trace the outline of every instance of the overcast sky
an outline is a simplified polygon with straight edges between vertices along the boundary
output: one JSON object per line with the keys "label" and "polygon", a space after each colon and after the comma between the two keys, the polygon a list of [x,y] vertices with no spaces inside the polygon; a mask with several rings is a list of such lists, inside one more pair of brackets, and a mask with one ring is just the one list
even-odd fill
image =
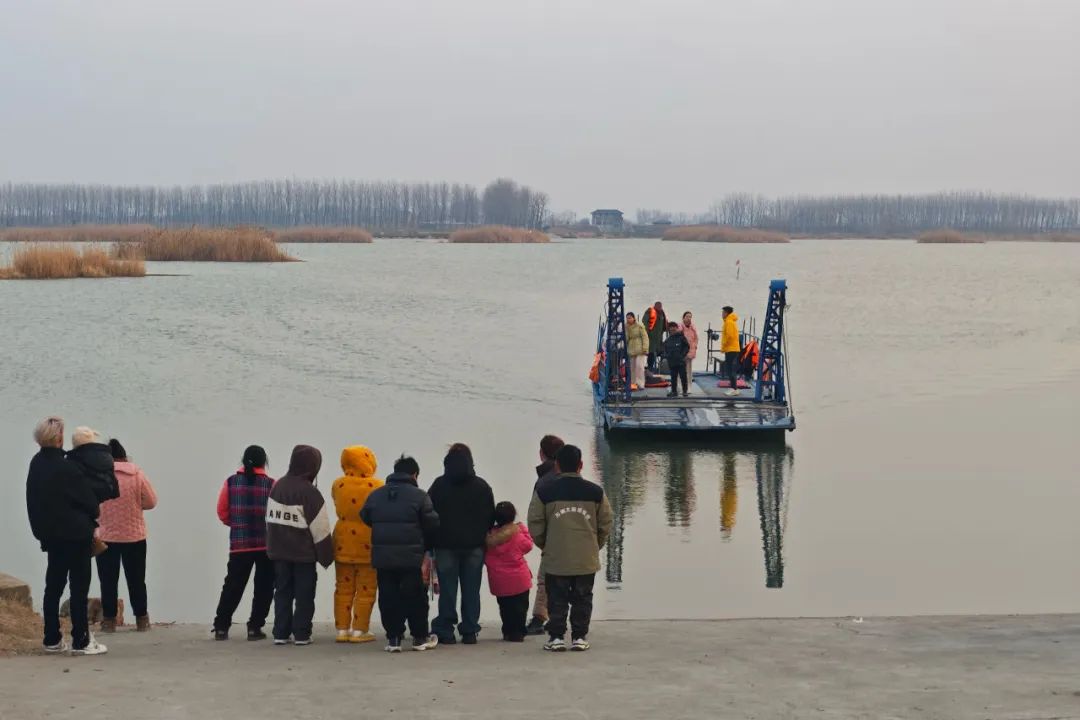
{"label": "overcast sky", "polygon": [[699,210],[730,190],[769,193],[898,192],[967,189],[1080,197],[1080,0],[287,0],[0,0],[0,180],[176,184],[285,177],[485,181],[505,175],[548,192],[556,209],[586,210],[599,206]]}

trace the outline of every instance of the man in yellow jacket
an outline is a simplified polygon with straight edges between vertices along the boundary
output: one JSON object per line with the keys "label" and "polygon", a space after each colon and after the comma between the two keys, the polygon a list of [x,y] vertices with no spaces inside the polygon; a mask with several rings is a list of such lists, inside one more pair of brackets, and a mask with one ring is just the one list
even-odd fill
{"label": "man in yellow jacket", "polygon": [[729,396],[736,396],[740,394],[738,388],[738,369],[741,350],[738,327],[738,317],[731,306],[724,306],[722,310],[723,322],[721,346],[721,350],[724,354],[725,373],[730,381],[731,388],[725,394]]}
{"label": "man in yellow jacket", "polygon": [[371,492],[384,485],[383,481],[374,477],[377,467],[376,455],[364,446],[351,446],[342,450],[341,463],[344,476],[337,479],[332,486],[332,496],[338,518],[333,535],[336,571],[335,606],[335,623],[337,630],[337,642],[365,643],[375,640],[375,636],[369,631],[370,619],[376,596],[377,580],[376,573],[371,564],[371,528],[360,520],[360,512]]}

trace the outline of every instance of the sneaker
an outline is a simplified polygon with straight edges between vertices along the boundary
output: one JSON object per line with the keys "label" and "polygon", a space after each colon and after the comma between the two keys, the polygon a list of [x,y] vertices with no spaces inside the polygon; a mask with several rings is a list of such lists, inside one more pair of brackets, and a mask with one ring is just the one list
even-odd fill
{"label": "sneaker", "polygon": [[281,646],[286,645],[290,643],[290,638],[274,638],[273,643],[276,646]]}
{"label": "sneaker", "polygon": [[731,397],[739,396],[741,394],[738,390],[734,389],[731,389],[727,391],[726,390],[725,395]]}
{"label": "sneaker", "polygon": [[573,651],[580,651],[578,652],[587,651],[590,647],[589,642],[584,638],[573,639],[570,649]]}
{"label": "sneaker", "polygon": [[88,645],[82,648],[72,648],[71,653],[74,656],[88,656],[105,654],[107,651],[107,647],[96,640],[92,634]]}
{"label": "sneaker", "polygon": [[296,646],[306,646],[312,644],[313,641],[312,638],[308,638],[304,639],[295,639],[293,644]]}
{"label": "sneaker", "polygon": [[457,644],[457,640],[456,635],[451,635],[444,637],[439,635],[439,644],[444,645],[453,645]]}
{"label": "sneaker", "polygon": [[670,392],[666,394],[668,398],[673,398],[678,397],[678,396],[677,392],[673,391]]}
{"label": "sneaker", "polygon": [[401,642],[401,638],[389,638],[387,646],[385,647],[385,651],[389,653],[399,653],[402,651]]}
{"label": "sneaker", "polygon": [[469,634],[462,634],[462,643],[466,645],[473,645],[477,644],[477,633],[471,633]]}
{"label": "sneaker", "polygon": [[67,652],[68,648],[66,644],[62,641],[61,641],[53,645],[43,645],[44,652],[48,654],[58,654]]}
{"label": "sneaker", "polygon": [[554,652],[561,652],[566,651],[567,647],[563,638],[555,637],[551,637],[543,646],[543,650]]}
{"label": "sneaker", "polygon": [[148,615],[136,616],[136,630],[139,632],[146,632],[151,630],[152,626]]}
{"label": "sneaker", "polygon": [[534,616],[528,624],[526,628],[526,635],[543,635],[545,622],[543,619]]}
{"label": "sneaker", "polygon": [[683,399],[684,398],[687,398],[689,395],[690,394],[686,391],[685,390],[682,394]]}
{"label": "sneaker", "polygon": [[343,629],[339,629],[335,638],[335,642],[340,643],[346,643],[350,641],[350,631]]}
{"label": "sneaker", "polygon": [[425,639],[419,638],[413,638],[412,645],[412,649],[415,651],[424,651],[435,648],[439,643],[438,635],[432,634]]}
{"label": "sneaker", "polygon": [[353,630],[349,638],[349,642],[354,643],[366,643],[376,641],[376,636],[370,632],[366,631]]}
{"label": "sneaker", "polygon": [[219,641],[227,641],[229,638],[229,630],[219,630],[215,629],[213,632],[213,636],[214,640]]}
{"label": "sneaker", "polygon": [[516,634],[508,634],[503,637],[504,641],[508,642],[521,643],[525,641],[525,636]]}
{"label": "sneaker", "polygon": [[260,629],[248,629],[247,634],[247,641],[258,641],[265,640],[268,636]]}

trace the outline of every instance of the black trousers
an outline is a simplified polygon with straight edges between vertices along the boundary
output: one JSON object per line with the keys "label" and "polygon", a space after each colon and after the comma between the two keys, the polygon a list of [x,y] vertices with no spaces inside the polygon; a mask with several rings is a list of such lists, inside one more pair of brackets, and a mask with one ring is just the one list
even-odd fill
{"label": "black trousers", "polygon": [[527,617],[529,610],[529,590],[517,595],[497,597],[502,625],[502,633],[504,638],[523,638],[526,634]]}
{"label": "black trousers", "polygon": [[310,640],[312,633],[312,624],[315,608],[315,596],[317,580],[316,563],[298,563],[278,560],[274,562],[275,578],[275,595],[274,599],[275,615],[273,634],[275,640],[288,639],[291,635],[293,639],[301,641]]}
{"label": "black trousers", "polygon": [[688,381],[685,363],[680,365],[669,365],[671,380],[671,392],[677,393],[679,381],[681,378],[683,393],[688,392]]}
{"label": "black trousers", "polygon": [[732,388],[737,389],[738,371],[741,352],[726,352],[724,361],[725,373],[730,381]]}
{"label": "black trousers", "polygon": [[231,626],[233,616],[241,601],[253,568],[255,572],[254,583],[254,594],[250,616],[247,624],[248,630],[261,630],[265,623],[273,601],[275,581],[274,563],[268,558],[265,551],[243,551],[230,553],[226,575],[219,600],[213,625],[215,630],[228,630]]}
{"label": "black trousers", "polygon": [[568,614],[570,622],[572,639],[585,638],[589,632],[593,603],[593,590],[595,574],[572,576],[564,576],[547,574],[545,580],[548,597],[549,619],[546,628],[550,637],[565,637]]}
{"label": "black trousers", "polygon": [[378,604],[384,628],[388,639],[403,638],[407,622],[412,637],[425,640],[429,636],[428,615],[429,609],[428,590],[423,580],[420,568],[391,568],[377,570],[378,588]]}
{"label": "black trousers", "polygon": [[91,540],[84,541],[49,541],[47,551],[47,564],[45,588],[43,598],[44,644],[50,646],[60,643],[62,639],[59,617],[60,600],[70,580],[70,605],[72,646],[75,650],[85,648],[89,642],[88,609],[88,596],[91,579]]}
{"label": "black trousers", "polygon": [[108,549],[96,558],[101,596],[103,619],[115,620],[118,613],[118,595],[119,579],[122,566],[128,589],[130,606],[136,617],[147,616],[147,591],[145,579],[147,543],[143,540],[138,542],[126,543],[108,542]]}

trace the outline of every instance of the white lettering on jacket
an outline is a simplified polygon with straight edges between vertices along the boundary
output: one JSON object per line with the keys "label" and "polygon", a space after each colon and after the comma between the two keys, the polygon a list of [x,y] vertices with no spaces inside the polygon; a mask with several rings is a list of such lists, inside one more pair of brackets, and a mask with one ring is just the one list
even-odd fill
{"label": "white lettering on jacket", "polygon": [[590,520],[591,517],[584,507],[578,506],[569,506],[557,510],[553,515],[553,519],[557,519],[567,513],[577,513],[582,515],[585,520]]}
{"label": "white lettering on jacket", "polygon": [[266,523],[283,525],[301,529],[306,529],[308,524],[304,516],[303,505],[285,505],[270,498],[267,505]]}

